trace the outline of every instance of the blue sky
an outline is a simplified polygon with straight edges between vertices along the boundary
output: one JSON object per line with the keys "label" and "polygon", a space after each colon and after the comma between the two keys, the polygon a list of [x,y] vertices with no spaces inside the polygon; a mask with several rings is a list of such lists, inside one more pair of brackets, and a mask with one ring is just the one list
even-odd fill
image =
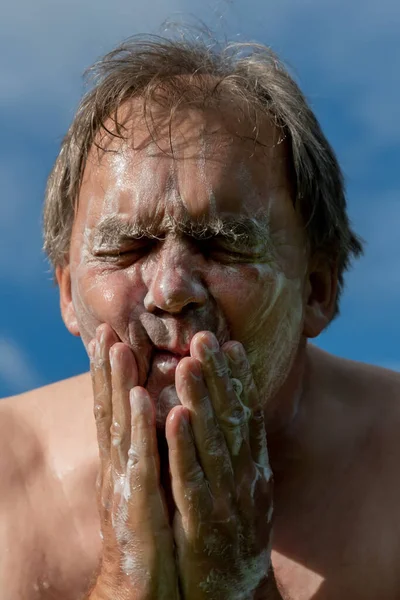
{"label": "blue sky", "polygon": [[87,360],[80,341],[68,335],[60,318],[57,293],[49,267],[41,252],[41,215],[44,186],[59,146],[83,89],[81,75],[86,67],[124,38],[139,32],[159,32],[163,21],[179,12],[201,18],[218,33],[237,40],[255,40],[272,46],[291,68],[311,103],[337,153],[347,179],[349,211],[355,230],[367,240],[366,254],[349,273],[340,316],[316,341],[319,346],[339,355],[400,370],[400,318],[400,276],[399,257],[400,204],[399,200],[400,124],[399,98],[400,90],[400,3],[396,0],[244,0],[215,2],[176,0],[148,0],[144,2],[120,0],[14,0],[3,5],[0,27],[0,118],[1,134],[0,157],[0,397],[16,393],[85,371]]}

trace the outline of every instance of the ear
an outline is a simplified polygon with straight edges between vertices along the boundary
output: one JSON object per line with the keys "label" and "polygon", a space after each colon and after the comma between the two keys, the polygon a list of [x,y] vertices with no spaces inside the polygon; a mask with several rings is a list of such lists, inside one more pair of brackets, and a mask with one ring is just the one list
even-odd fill
{"label": "ear", "polygon": [[70,266],[68,265],[64,267],[57,266],[56,271],[56,277],[60,292],[60,309],[63,320],[69,332],[75,336],[80,336],[80,333],[75,311],[72,300],[71,287]]}
{"label": "ear", "polygon": [[337,291],[337,265],[329,263],[327,259],[320,258],[313,261],[308,273],[308,278],[306,283],[305,314],[303,330],[303,335],[309,338],[315,338],[327,327],[333,317],[335,311]]}

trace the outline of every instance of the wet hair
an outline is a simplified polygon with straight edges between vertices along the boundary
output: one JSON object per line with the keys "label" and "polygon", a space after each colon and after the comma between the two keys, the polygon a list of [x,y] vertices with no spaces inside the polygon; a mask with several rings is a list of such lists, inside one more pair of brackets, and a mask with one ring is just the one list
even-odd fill
{"label": "wet hair", "polygon": [[152,112],[156,105],[169,112],[170,123],[181,107],[194,106],[203,110],[211,106],[217,107],[223,97],[242,110],[254,129],[254,143],[262,143],[259,137],[259,125],[262,116],[266,116],[278,128],[287,147],[294,206],[299,210],[303,220],[311,255],[318,255],[338,270],[338,289],[334,317],[339,313],[339,302],[344,284],[344,272],[349,269],[352,260],[363,253],[362,241],[352,230],[347,213],[343,176],[335,155],[316,118],[299,87],[277,56],[267,46],[251,43],[217,43],[201,36],[186,34],[178,37],[134,36],[109,53],[86,72],[92,86],[82,98],[72,123],[62,143],[60,151],[48,180],[44,211],[44,249],[54,267],[67,265],[71,233],[83,174],[89,151],[99,140],[109,136],[126,139],[129,135],[121,117],[120,107],[129,100],[141,98],[149,133],[154,123]]}

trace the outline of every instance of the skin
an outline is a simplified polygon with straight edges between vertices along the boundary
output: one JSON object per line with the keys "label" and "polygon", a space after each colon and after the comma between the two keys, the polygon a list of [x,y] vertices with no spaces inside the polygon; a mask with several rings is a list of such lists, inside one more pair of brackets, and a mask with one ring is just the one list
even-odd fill
{"label": "skin", "polygon": [[[123,370],[134,375],[124,389],[137,385],[149,404],[154,403],[158,436],[166,435],[168,456],[160,451],[163,475],[169,467],[171,478],[163,476],[178,555],[179,571],[168,588],[164,571],[150,576],[152,582],[160,580],[165,589],[155,586],[156,597],[175,597],[178,576],[185,596],[236,598],[253,596],[262,581],[266,580],[270,564],[270,516],[272,512],[270,475],[260,394],[265,401],[290,366],[300,333],[304,284],[297,270],[306,270],[295,247],[305,242],[294,212],[282,218],[278,205],[291,202],[285,179],[285,161],[278,153],[276,171],[270,167],[277,153],[272,126],[267,131],[268,149],[243,158],[238,175],[235,170],[241,150],[238,138],[227,129],[219,112],[185,112],[173,126],[174,158],[160,151],[167,131],[162,120],[157,145],[129,112],[126,118],[135,134],[131,145],[118,143],[117,151],[89,158],[72,235],[69,267],[59,274],[66,302],[67,324],[74,334],[79,332],[86,346],[103,321],[132,354],[135,361]],[[222,354],[213,359],[210,374],[210,359],[228,340],[239,340],[248,353],[260,392],[250,392],[255,386],[249,374],[241,383],[244,397],[255,396],[250,407],[237,402]],[[136,397],[131,397],[131,406],[113,409],[111,424],[111,466],[114,496],[131,496],[131,489],[114,491],[119,472],[124,484],[135,476],[113,458],[113,448],[121,455],[127,457],[127,434]],[[118,565],[136,561],[136,550],[123,551],[117,534],[117,543],[101,563],[107,580],[104,585],[102,572],[95,592],[99,597],[120,587],[120,572],[111,577]],[[110,521],[123,539],[141,540],[141,534],[118,502],[119,510]],[[150,560],[142,559],[145,566],[129,567],[128,578],[122,573],[127,594],[135,592]],[[187,406],[195,448],[185,448],[182,432],[184,412],[173,404]],[[229,227],[237,233],[244,216],[253,230],[241,241],[220,233]],[[156,523],[159,507],[151,517],[138,519],[151,522],[151,539],[157,539],[167,524]],[[217,565],[221,546],[231,549],[232,571]],[[201,344],[196,333],[205,329],[215,332],[214,346],[207,331]],[[223,539],[211,550],[207,541],[211,536]],[[246,530],[246,543],[231,541]],[[293,235],[282,234],[282,219]],[[182,464],[188,454],[193,456],[193,465]],[[172,535],[169,538],[171,565],[173,558]],[[126,227],[140,229],[136,234],[126,233]],[[226,282],[234,281],[235,298]],[[143,495],[148,486],[135,484]],[[259,442],[259,448],[251,448],[251,439]],[[265,188],[265,165],[270,186]],[[242,322],[241,314],[250,314],[246,323]],[[250,522],[243,515],[256,514]],[[101,401],[99,410],[108,414]],[[140,503],[134,500],[135,514]],[[168,573],[174,573],[164,560]],[[149,432],[143,437],[155,439]]]}
{"label": "skin", "polygon": [[[157,598],[164,567],[169,565],[172,533],[179,551],[175,570],[183,585],[183,598],[195,589],[199,599],[219,553],[210,551],[209,518],[215,520],[215,506],[206,501],[204,480],[211,486],[231,467],[237,503],[226,506],[228,478],[222,480],[218,508],[229,513],[233,528],[223,527],[218,532],[245,570],[249,556],[259,556],[272,545],[272,562],[280,593],[270,574],[260,597],[307,598],[394,598],[400,593],[394,567],[399,548],[395,531],[400,490],[394,475],[398,461],[399,377],[389,372],[342,360],[307,346],[305,340],[318,334],[330,320],[335,298],[335,272],[308,254],[301,222],[291,202],[283,145],[274,147],[275,133],[266,124],[263,130],[269,149],[253,155],[234,139],[225,121],[234,122],[226,110],[225,115],[189,113],[178,123],[174,140],[186,159],[175,163],[163,155],[123,148],[123,160],[116,164],[110,153],[88,162],[74,227],[69,264],[58,272],[63,317],[71,333],[80,334],[92,358],[92,385],[86,376],[1,404],[2,447],[0,468],[7,493],[1,514],[4,555],[2,580],[10,598],[77,598],[92,584],[95,597],[108,596],[117,579],[133,577],[130,562],[122,573],[117,523],[107,500],[124,503],[122,535],[134,532],[140,539]],[[227,259],[226,248],[217,244],[209,255],[200,241],[174,228],[161,232],[163,238],[116,264],[95,255],[91,235],[103,218],[117,214],[132,215],[141,223],[182,223],[183,217],[258,216],[260,208],[268,212],[267,246],[262,252]],[[261,403],[265,420],[246,421],[242,406],[240,435],[233,434],[222,415],[237,403],[225,365],[242,384],[241,402],[255,413]],[[223,567],[230,568],[229,577],[211,590],[215,597],[230,597],[245,580],[230,554]],[[215,416],[213,447],[222,453],[224,469],[212,467],[213,456],[195,458],[209,436],[203,434],[211,413]],[[137,456],[157,468],[145,470],[147,491],[127,477],[128,462]],[[265,451],[251,447],[250,440],[261,440],[266,428],[273,480],[274,536],[270,539],[271,490]],[[166,368],[164,356],[148,378],[155,347],[181,353],[172,369]],[[154,532],[161,538],[166,565],[154,563]],[[233,535],[241,524],[254,544],[241,555],[240,537]],[[184,489],[194,482],[202,482],[193,496],[187,506]],[[147,135],[135,127],[135,147],[150,148],[139,135]],[[181,423],[188,417],[193,437],[181,434]],[[244,353],[238,367],[230,354],[235,346]],[[204,350],[214,339],[211,332],[217,334],[218,348],[213,354]],[[170,568],[169,592],[175,593],[174,567]],[[263,477],[255,479],[255,465],[263,466]],[[157,173],[153,187],[148,185],[148,173]],[[124,580],[124,590],[129,598],[131,582]],[[93,415],[93,395],[97,427],[97,441]],[[257,427],[261,435],[250,435],[251,428]],[[269,359],[282,350],[273,366]],[[95,481],[99,472],[102,476],[96,492]],[[189,535],[200,527],[201,536]],[[140,393],[129,396],[131,386]],[[158,485],[158,459],[162,486]],[[253,379],[258,392],[253,399]],[[263,572],[268,574],[269,555]],[[149,435],[137,435],[142,427]],[[98,500],[100,521],[94,506]],[[149,443],[137,450],[144,438]]]}
{"label": "skin", "polygon": [[[216,338],[207,332],[196,334],[191,343],[191,358],[182,359],[176,372],[176,388],[191,421],[182,417],[182,407],[173,409],[168,417],[166,433],[173,493],[176,509],[173,520],[173,533],[177,547],[178,563],[176,570],[172,535],[163,491],[159,485],[159,465],[154,413],[150,397],[144,388],[132,386],[133,355],[125,344],[115,343],[115,336],[109,326],[100,326],[90,352],[92,359],[99,446],[101,450],[100,510],[104,543],[102,570],[91,598],[114,597],[116,590],[122,597],[161,598],[188,597],[198,599],[211,595],[215,598],[256,597],[255,592],[268,584],[268,544],[271,522],[272,475],[269,465],[262,411],[243,349],[237,343],[226,347],[227,356],[219,349]],[[228,364],[235,376],[244,382],[242,395],[247,411],[231,386],[227,371]],[[253,514],[256,506],[265,507],[259,514]],[[151,527],[144,527],[143,520],[151,523]],[[239,451],[236,444],[238,436],[241,442]],[[178,574],[182,591],[179,595]],[[129,424],[124,422],[130,412]]]}

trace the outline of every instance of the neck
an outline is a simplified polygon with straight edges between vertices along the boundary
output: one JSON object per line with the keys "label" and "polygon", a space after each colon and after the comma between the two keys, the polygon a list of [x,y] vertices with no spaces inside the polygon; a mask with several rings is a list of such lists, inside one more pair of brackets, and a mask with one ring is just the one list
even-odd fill
{"label": "neck", "polygon": [[301,403],[302,405],[304,383],[307,375],[307,340],[303,337],[298,348],[289,373],[285,381],[278,391],[267,403],[264,411],[266,426],[271,467],[274,472],[280,470],[287,457],[286,449],[291,445],[292,435]]}
{"label": "neck", "polygon": [[303,385],[306,369],[307,347],[306,339],[302,338],[293,361],[290,371],[283,384],[272,398],[267,401],[264,411],[267,433],[270,437],[280,436],[288,428],[295,418],[300,404],[303,390]]}

